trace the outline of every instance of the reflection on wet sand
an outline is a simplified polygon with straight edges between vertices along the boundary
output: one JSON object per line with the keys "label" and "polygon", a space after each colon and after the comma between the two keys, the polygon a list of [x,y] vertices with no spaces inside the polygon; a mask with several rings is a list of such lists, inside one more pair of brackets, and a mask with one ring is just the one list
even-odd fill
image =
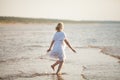
{"label": "reflection on wet sand", "polygon": [[87,79],[84,74],[81,74],[81,76],[83,80],[87,80]]}
{"label": "reflection on wet sand", "polygon": [[64,80],[62,76],[63,75],[53,75],[52,78],[52,80]]}
{"label": "reflection on wet sand", "polygon": [[62,76],[63,75],[57,75],[57,80],[64,80]]}

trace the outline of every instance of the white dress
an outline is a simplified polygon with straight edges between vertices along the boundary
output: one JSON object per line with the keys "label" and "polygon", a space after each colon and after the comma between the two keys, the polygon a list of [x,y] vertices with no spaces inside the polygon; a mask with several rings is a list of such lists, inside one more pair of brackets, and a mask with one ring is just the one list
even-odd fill
{"label": "white dress", "polygon": [[66,46],[64,42],[64,40],[66,37],[65,33],[63,32],[56,32],[54,35],[53,39],[54,41],[53,49],[50,51],[50,56],[54,58],[58,58],[60,61],[64,61],[66,57],[65,53],[64,49],[65,51],[65,46]]}

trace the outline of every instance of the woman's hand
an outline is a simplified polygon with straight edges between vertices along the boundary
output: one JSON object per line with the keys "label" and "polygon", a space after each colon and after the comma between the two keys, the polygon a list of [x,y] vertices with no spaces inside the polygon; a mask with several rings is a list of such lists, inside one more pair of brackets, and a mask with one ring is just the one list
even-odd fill
{"label": "woman's hand", "polygon": [[51,51],[50,47],[47,51],[47,52]]}
{"label": "woman's hand", "polygon": [[76,53],[76,50],[72,49],[73,52]]}

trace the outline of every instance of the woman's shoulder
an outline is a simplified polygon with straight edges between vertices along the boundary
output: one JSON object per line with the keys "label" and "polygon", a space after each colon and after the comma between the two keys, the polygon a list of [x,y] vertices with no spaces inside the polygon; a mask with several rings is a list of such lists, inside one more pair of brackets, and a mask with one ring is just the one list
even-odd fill
{"label": "woman's shoulder", "polygon": [[62,31],[61,32],[57,32],[54,34],[62,35],[66,35],[66,33]]}

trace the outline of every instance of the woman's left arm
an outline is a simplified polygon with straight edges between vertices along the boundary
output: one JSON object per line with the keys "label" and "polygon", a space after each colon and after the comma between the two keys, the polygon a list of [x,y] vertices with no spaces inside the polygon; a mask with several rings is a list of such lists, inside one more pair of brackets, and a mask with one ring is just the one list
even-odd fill
{"label": "woman's left arm", "polygon": [[76,53],[76,52],[71,46],[67,39],[64,40],[65,42],[72,51]]}

